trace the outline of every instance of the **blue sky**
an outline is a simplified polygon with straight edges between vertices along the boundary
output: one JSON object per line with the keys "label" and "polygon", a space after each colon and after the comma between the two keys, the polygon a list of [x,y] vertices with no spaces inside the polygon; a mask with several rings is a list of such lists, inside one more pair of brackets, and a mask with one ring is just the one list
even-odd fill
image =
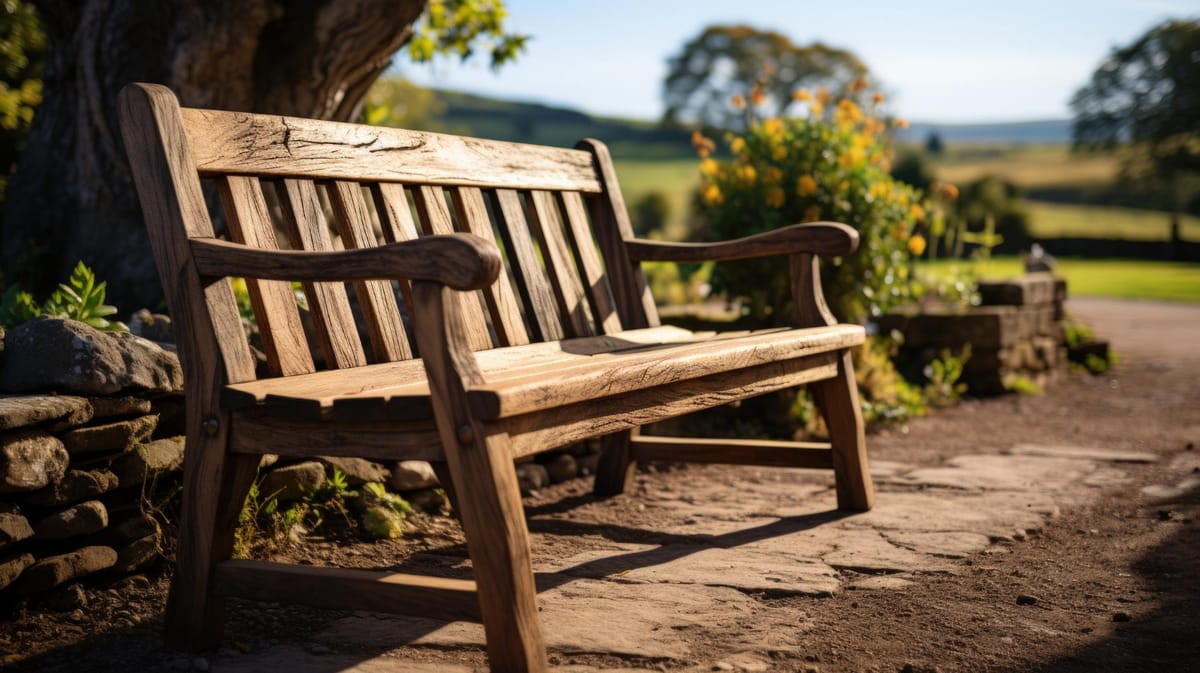
{"label": "blue sky", "polygon": [[507,0],[510,30],[533,36],[520,60],[493,74],[482,58],[463,65],[444,59],[432,66],[404,65],[399,72],[424,85],[573,107],[592,113],[649,119],[661,115],[660,89],[668,57],[710,23],[744,23],[781,32],[802,44],[817,40],[855,52],[883,83],[896,112],[913,120],[947,122],[1010,121],[1069,117],[1068,101],[1112,47],[1128,43],[1162,19],[1200,16],[1200,0],[1093,0],[1086,2],[1054,0],[861,1],[759,0]]}

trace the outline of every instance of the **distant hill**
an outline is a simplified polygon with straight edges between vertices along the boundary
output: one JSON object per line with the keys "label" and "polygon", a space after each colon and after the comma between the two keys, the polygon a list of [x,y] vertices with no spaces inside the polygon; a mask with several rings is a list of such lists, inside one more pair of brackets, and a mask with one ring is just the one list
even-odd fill
{"label": "distant hill", "polygon": [[[438,117],[439,128],[448,132],[511,141],[571,147],[578,140],[587,137],[598,138],[608,144],[615,157],[623,159],[658,159],[694,157],[689,131],[663,128],[653,121],[593,116],[577,110],[534,103],[503,100],[456,91],[432,90],[445,112]],[[935,130],[944,142],[954,144],[987,143],[1010,144],[1067,144],[1070,140],[1070,120],[1046,120],[1024,122],[980,124],[946,124],[914,122],[898,136],[901,141],[923,143]]]}

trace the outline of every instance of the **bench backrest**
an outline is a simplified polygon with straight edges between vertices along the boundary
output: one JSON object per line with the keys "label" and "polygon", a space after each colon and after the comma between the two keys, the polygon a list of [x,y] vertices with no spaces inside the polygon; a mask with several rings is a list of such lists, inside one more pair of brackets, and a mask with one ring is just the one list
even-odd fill
{"label": "bench backrest", "polygon": [[[326,250],[372,246],[432,234],[467,232],[496,240],[505,258],[506,273],[490,288],[463,296],[466,331],[475,350],[658,325],[658,317],[640,269],[626,256],[623,242],[632,232],[607,149],[597,141],[583,140],[575,150],[278,116],[181,108],[168,88],[133,84],[122,93],[122,126],[160,271],[173,315],[184,315],[183,329],[212,330],[207,348],[220,350],[229,382],[247,380],[247,348],[231,327],[241,324],[228,279],[190,279],[189,239],[213,237],[212,219],[204,203],[202,183],[215,183],[232,241],[264,249]],[[354,303],[343,283],[307,283],[303,287],[321,353],[328,369],[413,358],[411,302],[405,282],[368,281],[352,284]],[[287,282],[245,279],[272,376],[287,376],[315,371],[293,290]],[[368,337],[364,344],[356,326],[355,303]]]}

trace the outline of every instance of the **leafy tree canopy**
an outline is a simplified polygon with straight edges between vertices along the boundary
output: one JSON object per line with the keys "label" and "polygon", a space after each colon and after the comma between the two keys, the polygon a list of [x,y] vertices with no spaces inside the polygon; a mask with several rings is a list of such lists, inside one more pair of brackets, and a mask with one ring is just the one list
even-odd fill
{"label": "leafy tree canopy", "polygon": [[1070,104],[1075,116],[1073,131],[1076,147],[1086,149],[1106,149],[1130,141],[1148,152],[1161,171],[1200,170],[1200,19],[1166,21],[1152,28],[1130,45],[1114,49],[1093,74],[1090,82],[1074,94]]}
{"label": "leafy tree canopy", "polygon": [[854,98],[864,89],[867,68],[853,53],[817,42],[807,45],[796,45],[785,35],[744,25],[714,25],[707,28],[668,60],[668,74],[664,82],[665,123],[698,125],[710,128],[741,129],[747,125],[747,116],[735,97],[750,101],[767,111],[767,116],[782,116],[793,102],[794,93],[804,87],[826,87],[835,99]]}

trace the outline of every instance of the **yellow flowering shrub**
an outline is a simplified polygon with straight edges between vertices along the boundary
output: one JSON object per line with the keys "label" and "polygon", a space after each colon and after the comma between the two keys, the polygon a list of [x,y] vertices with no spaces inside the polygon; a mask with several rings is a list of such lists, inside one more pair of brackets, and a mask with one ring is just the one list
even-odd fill
{"label": "yellow flowering shrub", "polygon": [[[797,92],[793,99],[807,105],[808,116],[765,119],[752,124],[745,133],[727,136],[730,158],[705,158],[701,165],[699,235],[707,240],[723,240],[767,231],[798,222],[839,221],[858,229],[862,241],[856,254],[823,266],[825,293],[832,309],[842,320],[863,322],[909,300],[909,256],[924,250],[924,238],[915,238],[927,215],[927,207],[920,193],[888,175],[891,153],[881,136],[888,124],[874,115],[875,107],[865,110],[851,100],[832,101],[827,90]],[[717,265],[712,277],[713,289],[745,299],[754,317],[764,323],[783,323],[788,319],[775,310],[791,303],[786,258],[769,258]]]}

